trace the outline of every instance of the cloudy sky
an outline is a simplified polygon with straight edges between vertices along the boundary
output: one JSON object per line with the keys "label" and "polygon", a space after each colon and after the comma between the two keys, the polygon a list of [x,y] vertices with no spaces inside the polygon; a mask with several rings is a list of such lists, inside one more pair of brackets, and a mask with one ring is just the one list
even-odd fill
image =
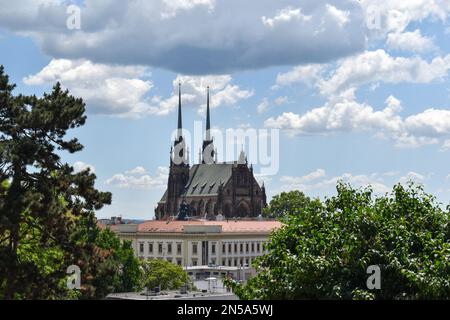
{"label": "cloudy sky", "polygon": [[211,86],[212,124],[217,131],[231,128],[280,129],[279,169],[276,175],[259,175],[258,179],[265,182],[270,196],[286,190],[299,189],[312,196],[333,195],[337,179],[343,179],[357,186],[372,185],[377,194],[386,192],[396,183],[411,180],[421,183],[444,204],[450,201],[450,0],[391,1],[387,0],[302,0],[255,1],[229,0],[96,0],[74,1],[50,0],[0,0],[0,60],[20,93],[41,95],[59,81],[75,95],[83,97],[87,103],[88,121],[86,126],[72,133],[81,139],[86,148],[80,153],[63,157],[79,171],[89,166],[98,176],[97,188],[113,192],[113,204],[98,213],[99,218],[119,215],[130,218],[152,218],[155,205],[163,193],[167,178],[171,137],[176,124],[177,86],[182,83],[185,128],[194,132],[194,121],[204,121],[206,85]]}

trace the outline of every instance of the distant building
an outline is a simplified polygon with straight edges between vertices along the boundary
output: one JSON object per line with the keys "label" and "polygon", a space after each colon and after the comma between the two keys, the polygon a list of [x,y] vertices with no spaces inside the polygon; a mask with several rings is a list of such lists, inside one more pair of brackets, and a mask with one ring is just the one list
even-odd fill
{"label": "distant building", "polygon": [[106,300],[222,300],[240,300],[235,294],[231,292],[220,293],[202,292],[193,292],[183,293],[179,291],[170,291],[158,293],[146,292],[145,291],[136,293],[135,292],[125,293],[115,293],[109,294],[106,298]]}
{"label": "distant building", "polygon": [[98,219],[97,222],[102,225],[105,226],[115,225],[119,224],[123,224],[126,222],[121,218],[123,217],[115,217],[115,216],[108,219]]}
{"label": "distant building", "polygon": [[211,124],[210,120],[209,89],[208,87],[207,100],[206,132],[198,164],[190,166],[189,151],[186,147],[182,131],[181,90],[179,90],[178,121],[177,137],[171,150],[170,167],[167,189],[155,209],[155,217],[159,220],[164,220],[179,214],[180,206],[185,203],[189,217],[204,217],[208,219],[214,219],[219,213],[228,218],[239,217],[255,217],[261,214],[263,209],[266,205],[266,193],[264,185],[260,186],[254,177],[252,165],[248,165],[247,158],[242,150],[238,160],[230,163],[218,163],[217,158],[217,151],[214,147],[213,140],[210,133]]}
{"label": "distant building", "polygon": [[111,227],[118,235],[121,240],[131,240],[136,256],[142,259],[163,259],[185,267],[200,266],[217,266],[240,267],[250,266],[256,258],[266,253],[265,245],[271,232],[281,227],[281,223],[277,221],[264,221],[252,220],[242,221],[238,220],[208,221],[162,221],[155,220],[137,224],[126,224],[116,225]]}

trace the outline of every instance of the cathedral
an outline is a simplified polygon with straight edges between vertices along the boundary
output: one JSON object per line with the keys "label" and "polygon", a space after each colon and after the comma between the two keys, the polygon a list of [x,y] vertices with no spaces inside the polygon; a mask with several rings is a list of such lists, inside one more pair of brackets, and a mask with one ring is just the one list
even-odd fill
{"label": "cathedral", "polygon": [[207,91],[206,130],[199,159],[199,163],[190,165],[189,152],[186,148],[182,132],[181,88],[179,84],[178,101],[178,119],[177,136],[171,149],[170,166],[167,188],[155,210],[155,217],[159,220],[165,220],[180,214],[180,208],[184,208],[189,218],[203,218],[215,221],[218,217],[231,218],[249,218],[259,216],[266,205],[266,194],[264,184],[260,186],[254,177],[252,165],[248,165],[247,158],[242,150],[238,161],[218,163],[217,155],[210,132],[211,125],[210,118],[210,105],[209,86]]}

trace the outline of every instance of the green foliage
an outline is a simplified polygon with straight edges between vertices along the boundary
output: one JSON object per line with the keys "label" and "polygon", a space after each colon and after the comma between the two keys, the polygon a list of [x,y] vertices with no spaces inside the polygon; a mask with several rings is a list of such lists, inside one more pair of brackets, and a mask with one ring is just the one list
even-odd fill
{"label": "green foliage", "polygon": [[173,290],[178,289],[182,287],[187,284],[187,285],[192,287],[192,282],[188,274],[184,271],[182,267],[162,259],[150,259],[152,260],[143,261],[142,266],[144,271],[143,278],[143,284],[147,289],[151,290],[160,285],[162,290]]}
{"label": "green foliage", "polygon": [[[111,202],[111,193],[97,191],[94,187],[96,176],[88,170],[76,174],[70,165],[62,162],[60,157],[63,152],[75,153],[83,148],[76,138],[66,139],[68,131],[83,126],[86,120],[84,101],[72,96],[57,83],[50,94],[45,93],[42,97],[18,95],[13,95],[14,85],[9,83],[8,77],[0,65],[0,299],[50,299],[101,298],[111,291],[132,289],[139,284],[140,270],[129,243],[122,244],[109,230],[99,231],[94,212]],[[82,269],[82,291],[68,291],[66,284],[66,268],[74,264]]]}
{"label": "green foliage", "polygon": [[275,218],[282,217],[288,214],[292,214],[297,210],[306,206],[310,203],[311,199],[309,197],[305,196],[303,192],[297,191],[292,191],[290,192],[282,192],[281,194],[274,196],[270,203],[268,207],[264,209],[264,214],[266,217]]}
{"label": "green foliage", "polygon": [[104,252],[107,257],[102,268],[105,276],[97,276],[94,282],[94,286],[98,292],[100,288],[103,288],[103,293],[98,296],[102,297],[111,292],[130,292],[142,289],[142,272],[138,258],[136,258],[130,241],[121,242],[115,234],[110,229],[103,229],[100,233],[96,241],[98,248]]}
{"label": "green foliage", "polygon": [[[337,195],[322,202],[317,199],[304,201],[303,197],[295,201],[300,194],[296,192],[275,197],[269,208],[276,214],[283,212],[285,225],[273,234],[268,245],[269,253],[255,262],[259,274],[243,285],[229,283],[241,299],[450,299],[450,214],[443,210],[434,197],[424,192],[422,186],[416,186],[411,183],[406,186],[396,185],[390,195],[374,198],[370,189],[354,189],[343,183],[337,185]],[[381,269],[381,290],[369,290],[365,284],[369,276],[366,272],[369,265],[378,265]],[[278,211],[286,206],[290,209]]]}

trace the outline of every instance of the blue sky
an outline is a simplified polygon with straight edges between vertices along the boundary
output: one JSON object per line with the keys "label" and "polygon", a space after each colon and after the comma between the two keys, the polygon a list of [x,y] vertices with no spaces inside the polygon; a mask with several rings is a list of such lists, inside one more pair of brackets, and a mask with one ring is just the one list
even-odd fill
{"label": "blue sky", "polygon": [[[280,129],[279,171],[273,175],[257,177],[265,182],[269,197],[282,191],[299,189],[312,196],[333,195],[337,179],[343,179],[356,186],[372,185],[378,195],[387,192],[396,183],[411,180],[421,183],[444,204],[450,203],[450,81],[450,2],[442,0],[421,0],[406,2],[381,0],[345,1],[278,1],[190,0],[168,1],[160,0],[127,2],[110,0],[65,1],[55,0],[0,0],[0,60],[20,93],[42,95],[58,80],[75,95],[83,96],[87,104],[88,121],[84,127],[72,132],[86,146],[82,152],[63,157],[78,170],[91,166],[97,175],[97,188],[113,192],[113,204],[98,212],[99,217],[118,215],[129,218],[152,219],[155,205],[164,192],[172,133],[176,126],[177,84],[182,82],[184,127],[193,133],[194,121],[204,121],[206,86],[211,86],[212,124],[218,130],[232,128]],[[67,28],[67,7],[74,3],[80,7],[80,28]]]}

